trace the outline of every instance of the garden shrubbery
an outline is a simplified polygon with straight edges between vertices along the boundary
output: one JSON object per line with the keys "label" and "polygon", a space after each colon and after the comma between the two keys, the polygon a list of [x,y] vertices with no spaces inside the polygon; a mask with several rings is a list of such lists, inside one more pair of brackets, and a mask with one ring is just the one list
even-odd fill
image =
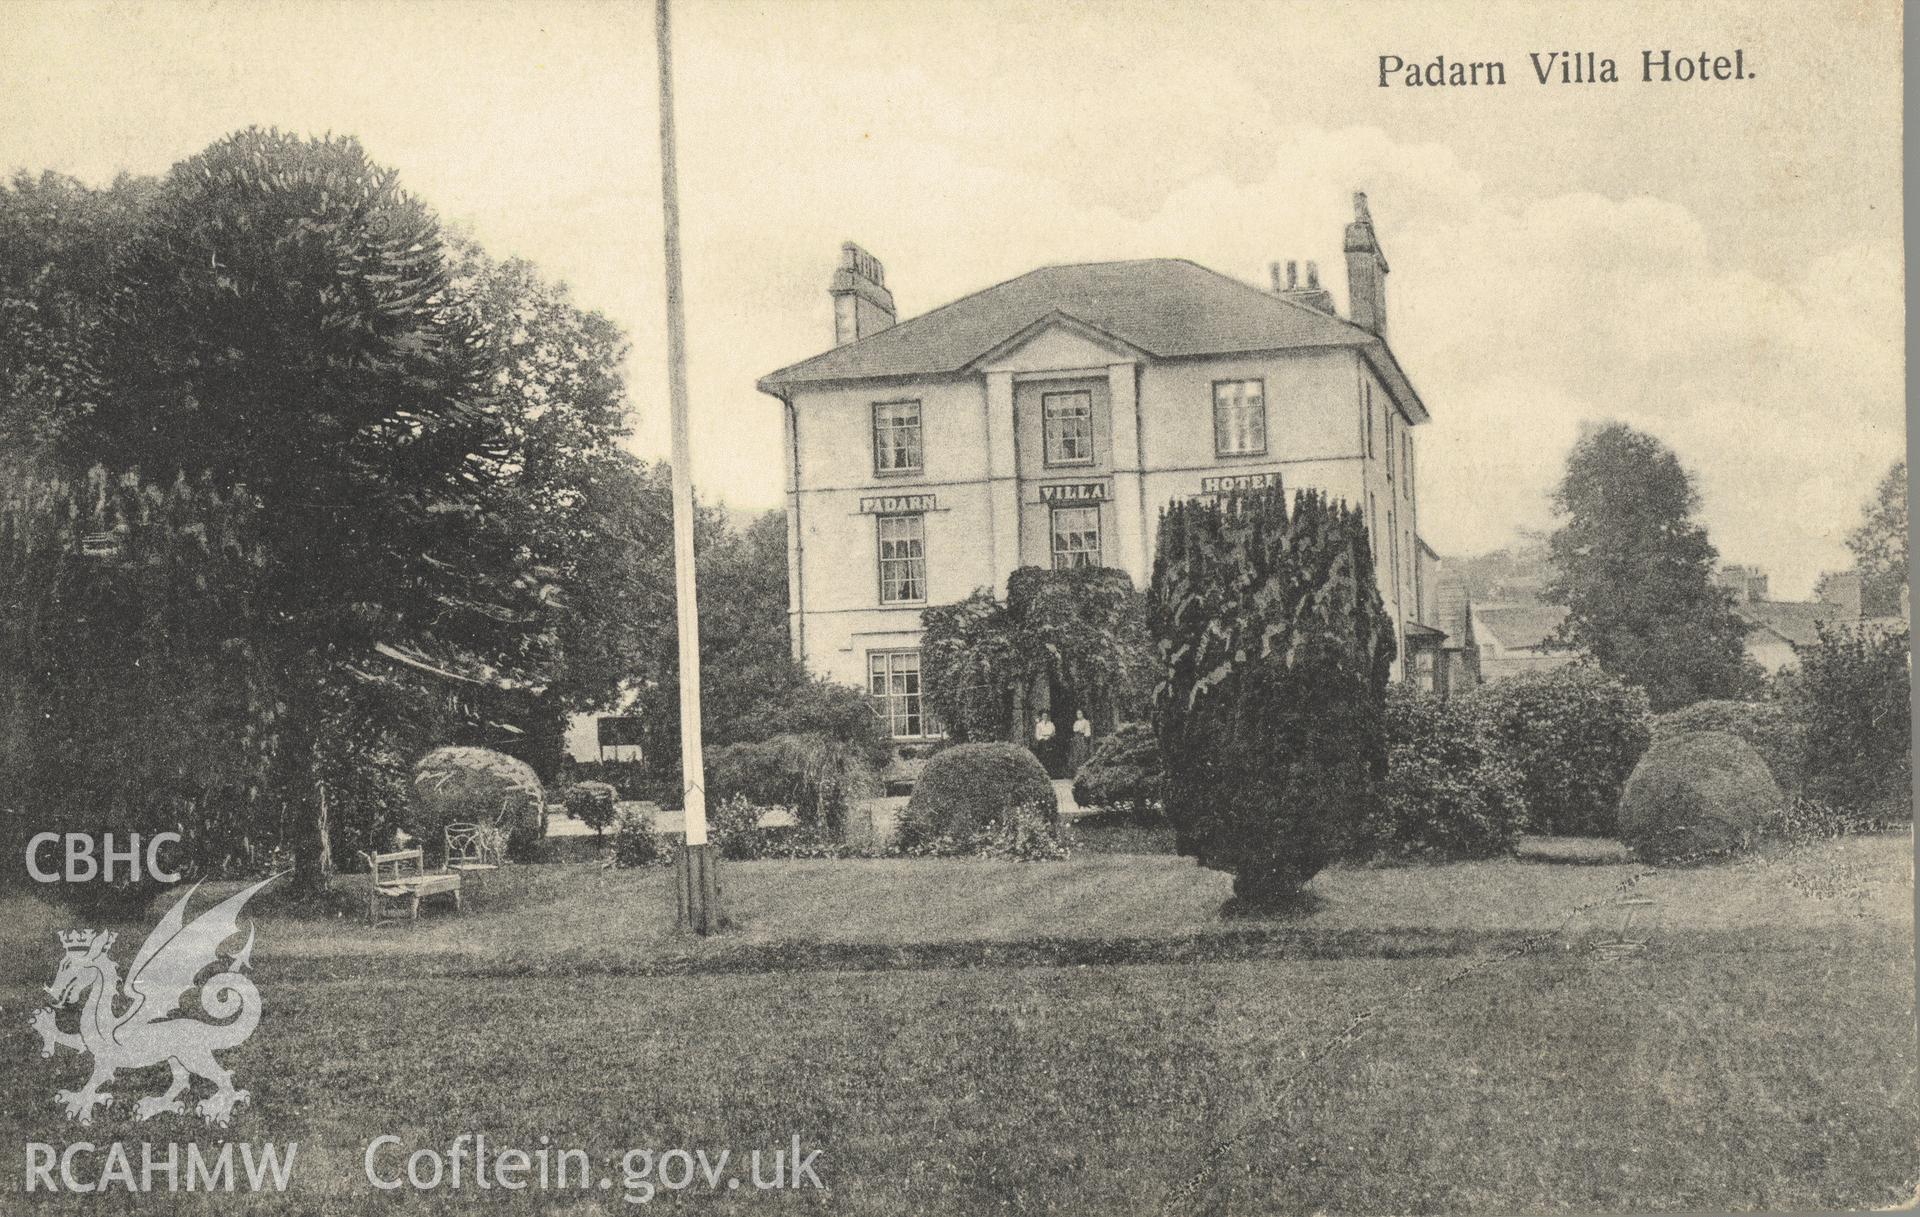
{"label": "garden shrubbery", "polygon": [[477,747],[444,746],[427,753],[414,767],[410,818],[405,828],[430,859],[444,853],[446,825],[457,822],[495,825],[507,833],[508,856],[516,860],[528,860],[545,834],[546,814],[543,788],[535,771],[524,762],[505,754]]}
{"label": "garden shrubbery", "polygon": [[1654,742],[1689,733],[1716,731],[1742,738],[1759,753],[1777,783],[1789,795],[1797,794],[1804,788],[1804,773],[1807,757],[1807,727],[1790,704],[1780,700],[1760,701],[1707,700],[1657,716],[1652,725]]}
{"label": "garden shrubbery", "polygon": [[714,750],[707,759],[707,790],[712,799],[723,801],[738,795],[761,807],[789,807],[801,823],[836,831],[842,827],[849,802],[879,793],[879,770],[865,746],[816,733],[779,734],[763,741],[731,744]]}
{"label": "garden shrubbery", "polygon": [[1016,808],[1026,808],[1052,831],[1059,828],[1058,798],[1042,764],[1027,749],[1008,743],[958,744],[930,758],[900,819],[895,840],[900,849],[911,852],[944,838],[953,841],[973,841],[991,824],[1005,825]]}
{"label": "garden shrubbery", "polygon": [[1822,626],[1817,644],[1801,648],[1801,667],[1789,682],[1788,700],[1806,724],[1805,794],[1844,811],[1861,827],[1905,823],[1912,818],[1911,734],[1909,633],[1905,630],[1885,632]]}
{"label": "garden shrubbery", "polygon": [[1477,689],[1468,699],[1485,718],[1504,755],[1518,768],[1531,831],[1559,835],[1617,837],[1617,809],[1622,788],[1651,740],[1651,717],[1646,694],[1587,664],[1575,664],[1546,671],[1524,673]]}
{"label": "garden shrubbery", "polygon": [[655,829],[650,814],[637,807],[620,809],[616,820],[612,847],[614,864],[621,867],[636,867],[652,865],[666,861],[669,854]]}
{"label": "garden shrubbery", "polygon": [[1082,808],[1094,808],[1139,820],[1157,817],[1161,810],[1163,774],[1159,740],[1148,723],[1125,723],[1100,743],[1073,781],[1073,801]]}
{"label": "garden shrubbery", "polygon": [[911,845],[903,846],[903,852],[918,857],[972,857],[1016,861],[1054,861],[1067,859],[1071,852],[1070,836],[1058,820],[1056,813],[1041,805],[1021,803],[973,829],[957,828],[954,834],[918,838]]}
{"label": "garden shrubbery", "polygon": [[1521,771],[1504,755],[1488,723],[1485,704],[1469,700],[1444,700],[1402,683],[1389,689],[1386,702],[1388,770],[1378,814],[1365,824],[1356,852],[1360,856],[1453,859],[1490,857],[1509,852],[1526,826],[1528,810],[1521,790]]}
{"label": "garden shrubbery", "polygon": [[1702,861],[1750,849],[1781,813],[1783,797],[1759,753],[1742,739],[1724,732],[1699,732],[1665,738],[1651,747],[1634,770],[1621,797],[1618,836],[1644,860],[1652,863]]}

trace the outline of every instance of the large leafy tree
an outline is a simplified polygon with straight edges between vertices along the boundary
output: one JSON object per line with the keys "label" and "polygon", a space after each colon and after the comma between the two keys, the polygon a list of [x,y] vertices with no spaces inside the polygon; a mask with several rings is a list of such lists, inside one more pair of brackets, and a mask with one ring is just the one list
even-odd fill
{"label": "large leafy tree", "polygon": [[[487,514],[515,538],[527,564],[551,588],[555,646],[540,689],[538,730],[554,742],[567,713],[613,706],[628,687],[653,674],[659,636],[673,621],[670,487],[665,467],[649,465],[625,451],[631,416],[621,369],[629,344],[610,320],[575,303],[565,285],[551,282],[524,260],[495,261],[471,243],[456,246],[454,287],[471,316],[484,354],[503,450],[496,475],[478,490]],[[528,755],[539,769],[555,757]]]}
{"label": "large leafy tree", "polygon": [[1862,610],[1865,615],[1892,615],[1899,612],[1902,589],[1906,587],[1908,578],[1908,474],[1905,460],[1895,464],[1877,485],[1873,496],[1864,506],[1864,519],[1847,537],[1847,545],[1854,555],[1862,583]]}
{"label": "large leafy tree", "polygon": [[[705,508],[696,519],[697,585],[701,640],[702,740],[709,747],[766,738],[770,728],[769,707],[793,706],[814,691],[805,669],[792,658],[787,618],[787,536],[784,512],[772,511],[750,517],[738,528],[722,509]],[[648,650],[637,658],[644,684],[634,710],[642,721],[645,753],[659,774],[679,773],[678,659],[669,556],[664,591],[664,625],[652,633]]]}
{"label": "large leafy tree", "polygon": [[1605,670],[1645,690],[1656,713],[1708,698],[1738,697],[1752,691],[1760,673],[1744,653],[1745,626],[1733,614],[1731,596],[1711,581],[1718,554],[1696,517],[1700,501],[1692,478],[1674,453],[1653,436],[1615,422],[1587,434],[1575,446],[1553,501],[1564,521],[1550,537],[1555,576],[1544,593],[1546,601],[1569,606],[1564,640],[1585,648]]}
{"label": "large leafy tree", "polygon": [[1208,867],[1233,872],[1236,896],[1256,908],[1285,902],[1379,815],[1380,788],[1386,775],[1385,694],[1395,653],[1394,629],[1377,589],[1366,528],[1358,512],[1308,491],[1289,504],[1277,486],[1220,502],[1175,502],[1161,516],[1153,577],[1147,596],[1149,629],[1157,646],[1160,680],[1154,692],[1154,721],[1164,764],[1164,803],[1181,851]]}
{"label": "large leafy tree", "polygon": [[482,333],[451,288],[452,270],[434,217],[351,139],[310,140],[250,129],[222,140],[169,173],[117,268],[115,293],[95,353],[101,389],[99,405],[63,430],[58,448],[67,462],[138,470],[149,482],[204,474],[218,491],[243,489],[254,503],[262,560],[255,588],[255,643],[275,682],[271,787],[292,830],[297,877],[309,888],[323,884],[330,867],[327,803],[314,772],[330,690],[379,647],[438,660],[492,685],[533,684],[555,648],[547,592],[514,537],[487,510],[487,490],[507,476],[515,447],[504,425]]}

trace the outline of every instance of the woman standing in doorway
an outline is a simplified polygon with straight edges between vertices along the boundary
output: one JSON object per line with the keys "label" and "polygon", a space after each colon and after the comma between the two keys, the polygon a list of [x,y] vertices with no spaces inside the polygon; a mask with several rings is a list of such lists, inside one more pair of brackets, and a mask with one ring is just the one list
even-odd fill
{"label": "woman standing in doorway", "polygon": [[1075,775],[1086,763],[1090,755],[1093,727],[1082,709],[1077,711],[1072,727],[1070,759],[1070,772]]}

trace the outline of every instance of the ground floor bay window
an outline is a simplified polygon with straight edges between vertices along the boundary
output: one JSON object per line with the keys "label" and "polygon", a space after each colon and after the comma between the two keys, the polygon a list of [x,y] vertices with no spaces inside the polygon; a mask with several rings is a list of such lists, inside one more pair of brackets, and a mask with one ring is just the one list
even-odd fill
{"label": "ground floor bay window", "polygon": [[937,736],[940,732],[935,721],[925,708],[921,675],[920,654],[918,650],[869,651],[869,691],[875,710],[887,727],[889,735],[897,739],[919,739]]}

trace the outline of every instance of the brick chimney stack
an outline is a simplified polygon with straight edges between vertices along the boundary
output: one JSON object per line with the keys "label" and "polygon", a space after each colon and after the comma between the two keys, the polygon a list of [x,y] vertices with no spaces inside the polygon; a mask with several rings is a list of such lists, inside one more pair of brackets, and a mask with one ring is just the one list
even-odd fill
{"label": "brick chimney stack", "polygon": [[1306,283],[1303,288],[1299,282],[1299,263],[1290,259],[1285,264],[1284,286],[1282,280],[1280,262],[1272,263],[1270,269],[1274,294],[1331,315],[1335,312],[1331,293],[1320,285],[1317,262],[1306,261]]}
{"label": "brick chimney stack", "polygon": [[830,294],[833,301],[836,347],[869,336],[892,326],[897,321],[894,300],[884,284],[884,267],[878,259],[855,243],[847,242],[842,245],[841,259],[832,279]]}
{"label": "brick chimney stack", "polygon": [[1357,191],[1353,196],[1355,219],[1346,228],[1344,246],[1348,272],[1350,318],[1353,323],[1384,337],[1387,329],[1385,279],[1389,269],[1374,232],[1365,194]]}

